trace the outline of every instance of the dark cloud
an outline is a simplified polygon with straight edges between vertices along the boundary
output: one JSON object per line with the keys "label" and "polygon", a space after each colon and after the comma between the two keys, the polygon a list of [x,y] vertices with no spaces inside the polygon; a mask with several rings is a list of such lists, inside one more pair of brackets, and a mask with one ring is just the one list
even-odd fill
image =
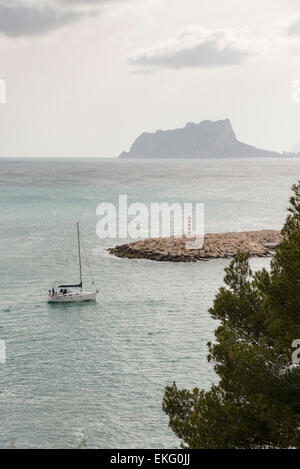
{"label": "dark cloud", "polygon": [[153,66],[177,69],[196,67],[203,67],[207,68],[211,67],[232,65],[240,63],[253,54],[244,47],[240,46],[234,41],[232,37],[228,37],[227,33],[223,31],[218,31],[214,32],[205,30],[202,28],[192,27],[172,40],[160,45],[147,49],[138,51],[129,57],[129,61],[132,65],[145,66]]}
{"label": "dark cloud", "polygon": [[113,1],[119,1],[117,0],[55,0],[59,3],[72,4],[99,4],[97,5]]}
{"label": "dark cloud", "polygon": [[43,34],[79,20],[83,17],[83,12],[62,10],[43,4],[42,5],[11,0],[9,1],[0,1],[0,33],[13,38],[24,36],[30,36]]}
{"label": "dark cloud", "polygon": [[108,3],[112,3],[123,2],[127,0],[56,0],[58,4],[71,5],[79,5],[85,6],[83,5],[96,6],[101,6]]}
{"label": "dark cloud", "polygon": [[94,15],[98,13],[99,9],[79,9],[80,6],[92,7],[93,6],[97,7],[112,2],[116,3],[120,0],[55,0],[43,2],[41,1],[33,3],[25,0],[0,0],[0,33],[12,38],[27,36],[41,35],[64,26],[78,21],[89,15]]}

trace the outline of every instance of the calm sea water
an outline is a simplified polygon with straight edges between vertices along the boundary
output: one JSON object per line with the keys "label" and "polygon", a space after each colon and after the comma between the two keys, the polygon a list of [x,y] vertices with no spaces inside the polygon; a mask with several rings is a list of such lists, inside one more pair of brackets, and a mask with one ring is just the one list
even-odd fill
{"label": "calm sea water", "polygon": [[[291,186],[299,178],[300,160],[225,160],[173,161],[61,160],[1,160],[0,164],[0,286],[0,339],[7,341],[7,363],[0,365],[0,448],[10,447],[12,440],[18,448],[75,448],[84,437],[88,438],[87,446],[95,448],[142,448],[178,447],[179,442],[168,426],[168,420],[161,410],[164,387],[175,380],[179,386],[208,388],[217,379],[211,365],[206,362],[207,340],[212,340],[216,322],[209,317],[208,310],[222,281],[224,268],[229,262],[222,260],[187,265],[115,258],[107,253],[106,248],[120,241],[98,240],[95,230],[97,221],[96,208],[100,202],[118,202],[119,194],[128,194],[129,202],[205,202],[206,232],[219,232],[269,228],[280,229],[284,220]],[[54,281],[74,282],[78,280],[75,223],[80,220],[87,250],[100,292],[97,303],[57,306],[47,304],[47,292]],[[256,268],[268,265],[268,260],[254,259],[251,264]]]}

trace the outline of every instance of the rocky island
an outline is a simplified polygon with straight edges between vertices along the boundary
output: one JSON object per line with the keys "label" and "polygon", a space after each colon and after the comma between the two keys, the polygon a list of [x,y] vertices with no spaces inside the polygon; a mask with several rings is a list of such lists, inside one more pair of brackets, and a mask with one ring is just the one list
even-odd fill
{"label": "rocky island", "polygon": [[137,259],[148,259],[156,261],[183,262],[207,261],[212,259],[221,258],[232,258],[239,252],[247,252],[250,256],[263,257],[267,257],[271,255],[274,248],[281,240],[281,235],[280,231],[272,230],[263,230],[259,231],[252,231],[214,234],[206,234],[204,240],[204,246],[202,250],[186,250],[186,242],[193,239],[185,237],[177,238],[178,237],[163,238],[152,238],[118,246],[107,249],[110,253],[122,258]]}
{"label": "rocky island", "polygon": [[133,158],[137,159],[142,158],[156,159],[165,158],[191,158],[195,159],[204,158],[239,158],[260,157],[267,158],[289,156],[288,152],[283,155],[279,153],[265,150],[240,142],[237,138],[229,119],[214,121],[206,120],[199,123],[188,123],[184,128],[164,131],[160,130],[154,133],[144,133],[138,137],[131,147],[130,152],[122,152],[118,158]]}

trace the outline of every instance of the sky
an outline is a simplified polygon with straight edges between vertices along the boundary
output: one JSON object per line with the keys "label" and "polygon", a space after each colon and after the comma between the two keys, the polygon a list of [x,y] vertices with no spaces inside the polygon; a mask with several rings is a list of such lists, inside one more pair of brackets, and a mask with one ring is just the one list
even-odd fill
{"label": "sky", "polygon": [[0,79],[6,83],[6,103],[0,104],[0,157],[117,157],[123,150],[127,151],[140,133],[184,127],[186,123],[229,118],[239,140],[268,150],[285,151],[300,151],[300,0],[148,0],[0,0]]}

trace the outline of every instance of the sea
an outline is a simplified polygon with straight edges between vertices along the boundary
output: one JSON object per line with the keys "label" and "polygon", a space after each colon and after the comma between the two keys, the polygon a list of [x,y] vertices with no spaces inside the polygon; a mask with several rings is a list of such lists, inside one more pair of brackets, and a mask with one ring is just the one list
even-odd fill
{"label": "sea", "polygon": [[[131,160],[83,159],[0,159],[0,349],[7,351],[0,358],[0,448],[74,448],[84,445],[88,448],[179,448],[180,441],[168,426],[168,419],[162,409],[164,389],[175,381],[179,387],[208,389],[219,380],[211,364],[207,362],[207,341],[214,341],[214,331],[219,324],[210,317],[209,310],[219,289],[223,284],[224,270],[230,261],[220,259],[189,264],[120,259],[108,253],[107,248],[124,243],[126,239],[99,238],[96,231],[98,221],[97,208],[102,203],[118,205],[119,195],[127,195],[129,203],[203,203],[205,208],[205,232],[217,233],[222,232],[267,229],[281,229],[285,219],[292,185],[300,178],[300,159]],[[79,281],[76,232],[76,221],[80,222],[85,254],[89,260],[99,292],[98,301],[76,304],[52,305],[47,303],[48,291],[53,284]],[[269,267],[270,259],[251,259],[253,270]],[[83,259],[84,285],[89,284],[89,271]]]}

